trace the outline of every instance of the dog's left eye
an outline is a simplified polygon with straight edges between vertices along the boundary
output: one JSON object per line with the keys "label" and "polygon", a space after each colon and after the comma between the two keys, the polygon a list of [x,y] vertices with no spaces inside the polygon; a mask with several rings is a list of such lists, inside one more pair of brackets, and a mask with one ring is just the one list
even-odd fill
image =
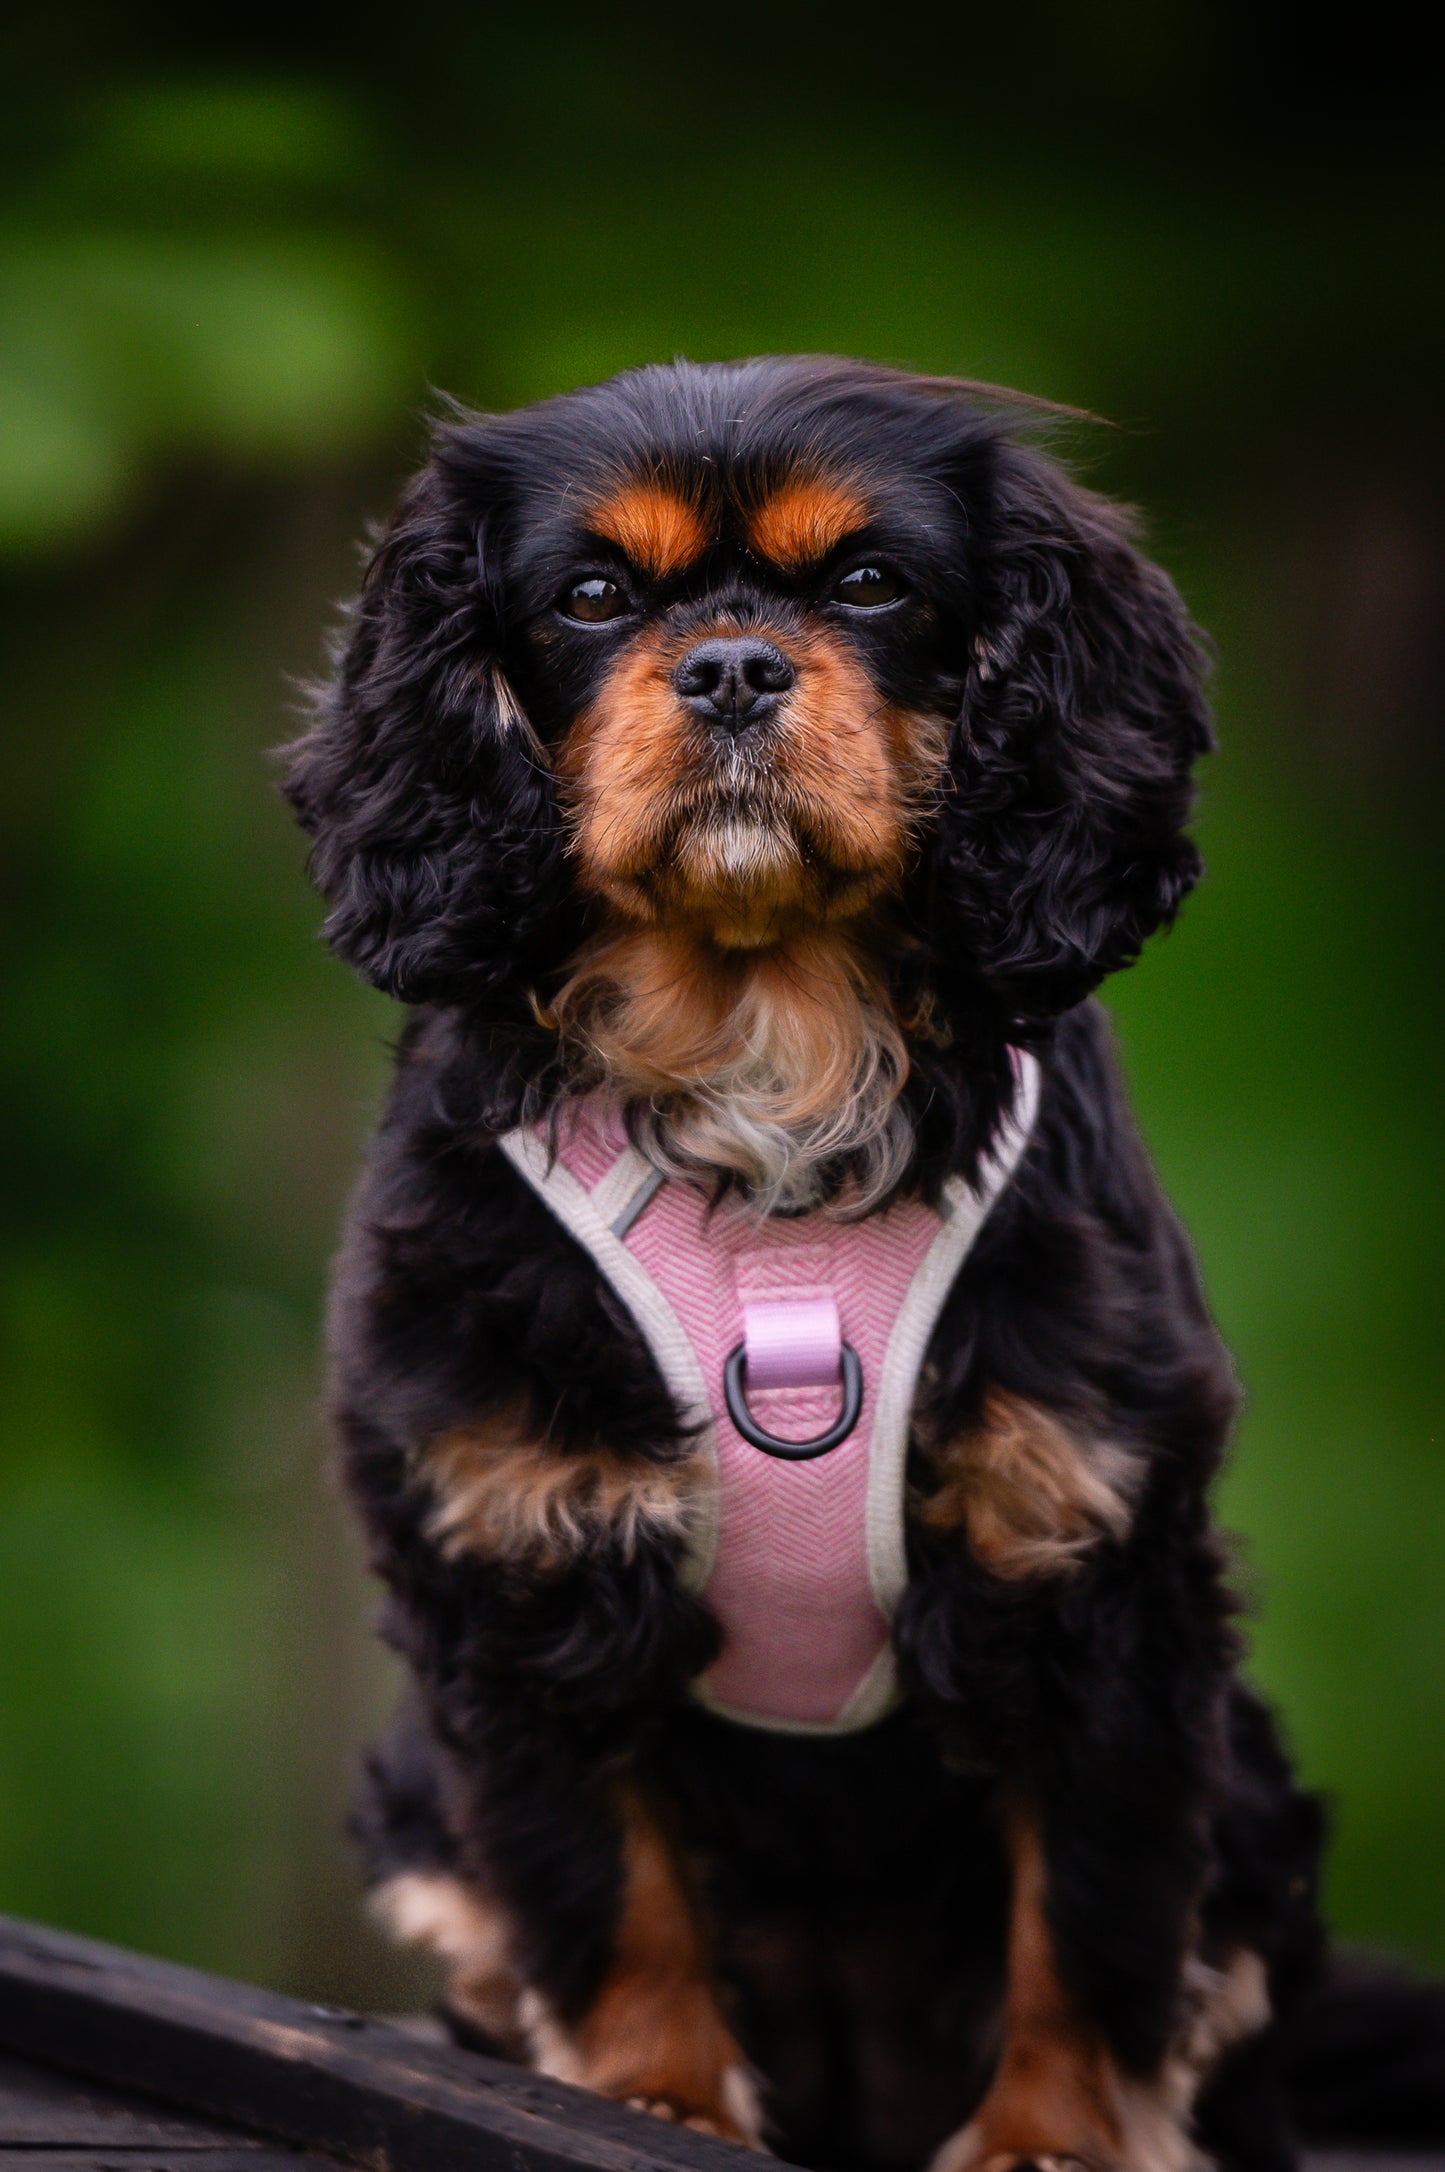
{"label": "dog's left eye", "polygon": [[870,564],[848,570],[835,584],[831,592],[832,600],[856,608],[873,608],[895,601],[903,592],[904,585],[900,577],[887,566]]}
{"label": "dog's left eye", "polygon": [[629,607],[627,596],[619,584],[599,575],[575,583],[560,599],[559,607],[566,616],[585,623],[600,623],[624,615]]}

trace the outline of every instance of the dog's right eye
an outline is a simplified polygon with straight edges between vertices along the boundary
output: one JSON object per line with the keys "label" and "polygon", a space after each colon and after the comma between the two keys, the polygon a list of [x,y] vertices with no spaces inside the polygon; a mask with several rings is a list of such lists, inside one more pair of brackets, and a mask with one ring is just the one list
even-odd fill
{"label": "dog's right eye", "polygon": [[601,623],[624,615],[629,607],[628,598],[618,583],[598,575],[576,583],[560,598],[559,609],[568,617],[586,623]]}

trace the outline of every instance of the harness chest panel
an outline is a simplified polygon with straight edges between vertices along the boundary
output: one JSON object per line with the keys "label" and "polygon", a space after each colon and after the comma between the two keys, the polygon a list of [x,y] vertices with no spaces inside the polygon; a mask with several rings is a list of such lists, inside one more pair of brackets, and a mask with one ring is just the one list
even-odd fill
{"label": "harness chest panel", "polygon": [[[1038,1095],[1037,1065],[1019,1056],[1014,1110],[974,1187],[952,1179],[939,1210],[905,1201],[850,1224],[818,1214],[763,1218],[732,1197],[711,1211],[701,1187],[661,1178],[592,1103],[570,1111],[554,1156],[537,1131],[511,1132],[501,1147],[600,1268],[644,1335],[686,1423],[697,1425],[716,1477],[693,1529],[687,1575],[725,1632],[720,1656],[693,1687],[700,1700],[726,1717],[765,1728],[808,1733],[851,1732],[883,1716],[897,1696],[889,1623],[907,1581],[903,1526],[905,1469],[912,1404],[926,1347],[951,1283],[1027,1143]],[[838,1335],[861,1361],[862,1399],[857,1425],[840,1444],[811,1460],[787,1460],[754,1447],[734,1425],[723,1386],[728,1353],[747,1349],[747,1413],[766,1434],[801,1443],[823,1433],[839,1415]],[[818,1384],[769,1386],[769,1380],[802,1377]]]}

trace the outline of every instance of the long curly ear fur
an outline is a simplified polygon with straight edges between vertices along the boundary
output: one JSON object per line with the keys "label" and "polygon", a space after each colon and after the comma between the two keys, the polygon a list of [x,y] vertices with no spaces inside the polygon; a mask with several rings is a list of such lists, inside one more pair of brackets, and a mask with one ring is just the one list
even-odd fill
{"label": "long curly ear fur", "polygon": [[489,1004],[528,982],[560,895],[561,834],[549,774],[499,664],[493,506],[474,431],[444,434],[433,463],[412,482],[375,552],[327,684],[316,693],[314,727],[289,750],[283,789],[312,839],[311,872],[331,908],[323,931],[334,949],[380,988],[404,1000]]}
{"label": "long curly ear fur", "polygon": [[1149,933],[1168,923],[1202,870],[1197,848],[1183,833],[1192,805],[1191,764],[1214,744],[1203,694],[1203,647],[1170,580],[1134,548],[1128,513],[1079,487],[1027,446],[999,442],[985,529],[979,538],[976,637],[932,853],[930,910],[940,951],[964,958],[1016,1021],[1047,1019],[1077,1004],[1111,971],[1133,962]]}

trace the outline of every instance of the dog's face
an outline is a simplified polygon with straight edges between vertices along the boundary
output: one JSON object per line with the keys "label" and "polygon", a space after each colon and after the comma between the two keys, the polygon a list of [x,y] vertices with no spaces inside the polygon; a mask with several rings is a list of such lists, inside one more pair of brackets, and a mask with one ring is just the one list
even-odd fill
{"label": "dog's face", "polygon": [[334,946],[393,994],[462,1007],[494,1028],[533,1017],[595,969],[627,980],[625,1033],[636,1090],[655,1097],[679,1077],[747,1099],[753,1128],[799,1126],[806,1077],[816,1105],[891,1101],[917,1058],[910,1021],[927,1019],[927,1038],[994,1053],[1077,1001],[1169,918],[1198,870],[1186,823],[1192,759],[1209,744],[1195,638],[1173,588],[1135,549],[1125,516],[1075,485],[1029,444],[1017,411],[968,387],[820,357],[646,369],[513,415],[448,422],[380,544],[314,729],[295,750],[287,788],[309,830]]}
{"label": "dog's face", "polygon": [[956,503],[902,455],[814,445],[790,452],[768,432],[727,459],[723,445],[639,447],[629,455],[610,443],[601,415],[590,476],[532,483],[518,511],[508,561],[517,643],[512,681],[555,766],[578,881],[627,920],[690,928],[724,948],[763,949],[806,927],[846,921],[902,882],[940,782],[966,661],[965,543]]}

